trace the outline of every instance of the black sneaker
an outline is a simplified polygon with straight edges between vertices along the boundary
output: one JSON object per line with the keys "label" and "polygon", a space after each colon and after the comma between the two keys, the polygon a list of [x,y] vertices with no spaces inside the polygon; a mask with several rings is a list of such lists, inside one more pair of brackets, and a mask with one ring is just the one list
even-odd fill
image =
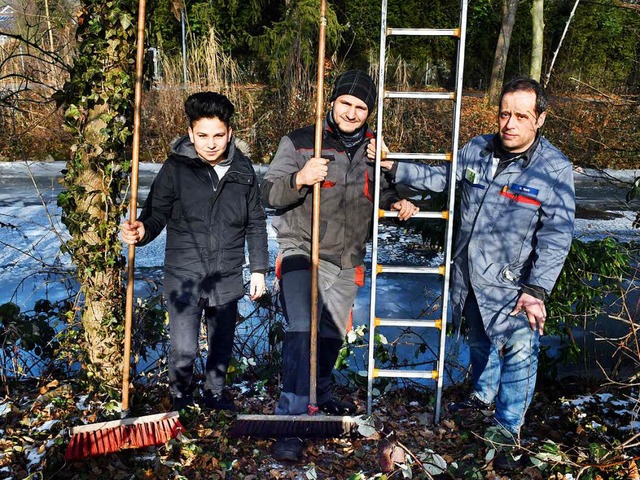
{"label": "black sneaker", "polygon": [[335,415],[350,415],[354,414],[357,410],[357,406],[353,402],[349,401],[345,401],[339,400],[335,398],[332,398],[318,405],[320,411],[328,414]]}
{"label": "black sneaker", "polygon": [[213,392],[209,391],[205,391],[203,399],[203,403],[205,408],[215,410],[219,410],[236,411],[235,405],[233,401],[227,398],[221,393],[214,394]]}
{"label": "black sneaker", "polygon": [[184,410],[189,407],[194,406],[194,401],[192,395],[184,395],[180,396],[174,396],[172,399],[172,411],[180,411]]}
{"label": "black sneaker", "polygon": [[294,437],[286,437],[284,438],[280,438],[275,441],[272,448],[272,457],[277,460],[283,460],[295,462],[298,462],[302,460],[303,442],[300,438]]}
{"label": "black sneaker", "polygon": [[448,405],[448,409],[450,413],[454,413],[464,411],[486,411],[492,413],[494,409],[493,405],[490,403],[486,403],[478,398],[475,394],[470,394],[467,398],[460,402],[453,402]]}

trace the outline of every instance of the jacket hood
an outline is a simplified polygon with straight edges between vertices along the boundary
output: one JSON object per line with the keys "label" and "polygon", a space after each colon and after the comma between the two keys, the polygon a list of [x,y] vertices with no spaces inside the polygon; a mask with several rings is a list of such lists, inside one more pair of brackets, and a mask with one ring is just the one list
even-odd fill
{"label": "jacket hood", "polygon": [[188,135],[176,138],[171,145],[171,154],[173,154],[192,159],[199,159],[195,148]]}
{"label": "jacket hood", "polygon": [[[200,163],[206,163],[198,155],[193,144],[188,135],[177,138],[171,145],[171,154],[187,158]],[[234,139],[233,135],[227,147],[227,151],[226,160],[220,163],[223,164],[230,164],[236,155],[235,139]]]}

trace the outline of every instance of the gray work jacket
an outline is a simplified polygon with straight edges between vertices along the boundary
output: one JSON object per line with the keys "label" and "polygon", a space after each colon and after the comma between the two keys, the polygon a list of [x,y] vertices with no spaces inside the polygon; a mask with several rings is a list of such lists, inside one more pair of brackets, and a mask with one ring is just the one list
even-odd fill
{"label": "gray work jacket", "polygon": [[[331,130],[325,119],[322,142],[322,157],[330,160],[327,177],[321,185],[320,204],[320,258],[346,270],[363,264],[367,242],[371,235],[373,217],[374,165],[366,159],[366,148],[374,133],[367,129],[364,141],[350,159],[339,137]],[[282,251],[292,248],[310,252],[312,223],[313,187],[304,187],[298,192],[295,181],[296,175],[314,154],[315,130],[314,126],[308,126],[294,131],[283,137],[261,185],[264,203],[276,209],[273,226],[277,233],[279,246]],[[383,175],[380,180],[380,208],[387,208],[399,198],[395,189]]]}
{"label": "gray work jacket", "polygon": [[[451,300],[454,321],[460,320],[469,289],[473,288],[488,336],[496,346],[502,346],[517,324],[523,321],[523,316],[510,316],[523,285],[539,286],[549,294],[559,275],[572,242],[575,210],[575,200],[572,165],[568,159],[543,136],[529,155],[516,160],[493,178],[493,134],[474,138],[459,151],[455,182],[460,190],[460,224],[452,257]],[[447,188],[450,164],[430,166],[399,161],[394,181],[422,190],[442,191]]]}

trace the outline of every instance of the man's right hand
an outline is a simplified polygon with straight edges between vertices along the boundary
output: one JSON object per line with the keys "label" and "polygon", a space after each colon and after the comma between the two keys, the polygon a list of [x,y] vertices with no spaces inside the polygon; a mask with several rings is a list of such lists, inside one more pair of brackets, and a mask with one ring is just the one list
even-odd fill
{"label": "man's right hand", "polygon": [[313,157],[309,159],[303,168],[296,174],[296,186],[298,190],[305,186],[311,186],[326,179],[328,171],[329,160],[322,158]]}
{"label": "man's right hand", "polygon": [[129,220],[125,220],[122,226],[121,235],[123,242],[130,245],[134,245],[138,243],[144,237],[145,233],[145,228],[143,223],[139,221],[130,222]]}
{"label": "man's right hand", "polygon": [[[371,139],[367,147],[367,158],[371,161],[375,161],[376,147],[376,139]],[[394,162],[391,160],[387,160],[381,159],[380,164],[382,168],[386,170],[390,170],[393,166]],[[383,139],[382,146],[382,154],[390,152]]]}

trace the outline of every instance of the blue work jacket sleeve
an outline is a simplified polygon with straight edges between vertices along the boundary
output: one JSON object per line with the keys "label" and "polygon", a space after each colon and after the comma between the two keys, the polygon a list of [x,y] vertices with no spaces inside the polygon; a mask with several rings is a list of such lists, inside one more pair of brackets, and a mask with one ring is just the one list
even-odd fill
{"label": "blue work jacket sleeve", "polygon": [[138,220],[144,224],[145,230],[145,235],[136,246],[143,246],[154,240],[162,231],[167,224],[171,214],[175,196],[169,163],[164,163],[156,177],[152,183],[148,196],[144,204]]}
{"label": "blue work jacket sleeve", "polygon": [[575,196],[573,176],[573,168],[566,162],[558,173],[556,179],[551,190],[551,194],[547,202],[543,205],[538,227],[535,236],[535,247],[533,260],[528,280],[524,278],[522,283],[542,287],[547,293],[551,292],[560,273],[567,255],[570,249],[573,237],[575,214]]}
{"label": "blue work jacket sleeve", "polygon": [[273,208],[285,208],[290,206],[299,202],[309,193],[310,189],[304,186],[300,191],[296,187],[295,177],[298,171],[302,169],[306,160],[297,154],[295,147],[289,137],[285,136],[281,140],[276,153],[262,182],[262,197],[265,204]]}
{"label": "blue work jacket sleeve", "polygon": [[427,190],[435,192],[441,192],[448,188],[450,164],[429,165],[411,162],[399,161],[395,175],[395,182],[407,185],[417,190]]}

